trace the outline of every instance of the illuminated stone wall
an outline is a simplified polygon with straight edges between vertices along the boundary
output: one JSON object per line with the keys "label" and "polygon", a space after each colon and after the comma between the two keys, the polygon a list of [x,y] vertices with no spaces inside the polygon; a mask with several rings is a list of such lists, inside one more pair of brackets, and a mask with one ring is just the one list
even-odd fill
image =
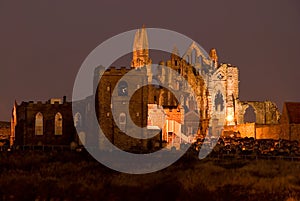
{"label": "illuminated stone wall", "polygon": [[235,132],[236,134],[239,133],[240,137],[244,138],[245,137],[251,137],[255,138],[255,131],[256,133],[255,127],[255,123],[245,123],[247,124],[242,124],[234,126],[224,126],[223,135],[226,133],[231,133]]}
{"label": "illuminated stone wall", "polygon": [[[170,72],[159,72],[159,76],[156,77],[162,84],[167,85],[171,83],[169,86],[176,92],[177,91],[182,94],[180,102],[182,103],[181,107],[185,108],[185,114],[191,111],[194,111],[199,114],[200,121],[201,127],[200,133],[206,134],[208,129],[208,122],[211,116],[210,108],[211,106],[211,101],[209,98],[209,91],[206,83],[203,77],[199,71],[198,71],[184,59],[175,54],[171,54],[171,58],[166,62],[166,66],[175,71],[182,77],[176,77],[172,77]],[[162,92],[159,98],[159,104],[163,106],[175,106],[173,97],[168,95],[169,92]],[[183,85],[181,80],[182,78],[183,76],[191,87]],[[165,98],[169,101],[160,101]],[[195,97],[191,96],[193,93]],[[179,100],[176,101],[179,102]]]}
{"label": "illuminated stone wall", "polygon": [[166,118],[166,113],[164,111],[163,107],[156,104],[148,104],[148,125],[153,126],[157,126],[162,129],[164,128],[164,126]]}
{"label": "illuminated stone wall", "polygon": [[280,138],[285,139],[281,137],[282,132],[282,128],[280,124],[276,124],[272,125],[271,124],[269,125],[256,125],[256,139],[276,139],[278,140]]}
{"label": "illuminated stone wall", "polygon": [[[286,128],[284,125],[280,124],[271,124],[267,125],[267,124],[262,125],[253,123],[244,123],[246,124],[241,124],[234,126],[225,126],[223,132],[223,136],[230,134],[237,133],[239,133],[241,138],[248,137],[252,137],[256,139],[277,139],[296,140],[300,143],[300,125],[298,124],[294,124],[290,125],[289,131],[285,130]],[[284,129],[286,132],[290,132],[290,136],[285,134]]]}
{"label": "illuminated stone wall", "polygon": [[195,43],[192,43],[186,51],[182,58],[184,59],[198,70],[201,76],[205,81],[208,92],[207,96],[210,120],[209,121],[209,125],[212,126],[212,119],[217,119],[217,126],[220,127],[226,125],[236,125],[236,113],[238,113],[238,109],[235,105],[235,101],[239,98],[239,72],[237,67],[230,64],[221,63],[220,65],[218,62],[218,57],[217,52],[214,48],[210,50],[209,56],[205,54],[204,50]]}
{"label": "illuminated stone wall", "polygon": [[261,102],[257,101],[236,101],[237,112],[236,117],[237,115],[237,124],[241,124],[245,123],[244,120],[245,113],[248,107],[251,106],[253,107],[255,113],[256,119],[255,123],[260,124],[278,124],[279,122],[280,117],[280,113],[275,103],[268,101]]}

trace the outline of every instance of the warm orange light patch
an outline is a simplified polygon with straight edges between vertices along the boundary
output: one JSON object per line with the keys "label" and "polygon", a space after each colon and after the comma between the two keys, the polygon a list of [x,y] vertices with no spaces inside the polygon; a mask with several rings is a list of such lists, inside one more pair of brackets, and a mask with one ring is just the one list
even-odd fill
{"label": "warm orange light patch", "polygon": [[226,118],[226,119],[228,122],[232,122],[234,118],[233,117],[232,115],[228,115]]}

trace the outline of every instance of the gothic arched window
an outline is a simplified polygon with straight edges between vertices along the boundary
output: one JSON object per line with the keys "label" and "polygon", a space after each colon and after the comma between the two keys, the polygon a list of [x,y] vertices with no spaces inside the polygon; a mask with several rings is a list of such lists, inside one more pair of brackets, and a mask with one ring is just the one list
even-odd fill
{"label": "gothic arched window", "polygon": [[121,81],[120,83],[119,81],[118,88],[118,95],[121,96],[128,96],[128,86],[127,82],[123,81]]}
{"label": "gothic arched window", "polygon": [[195,64],[197,60],[197,56],[196,49],[193,49],[191,53],[191,62],[190,62],[193,66]]}
{"label": "gothic arched window", "polygon": [[82,119],[81,121],[81,115],[78,111],[74,116],[74,125],[76,128],[81,126],[82,121],[81,123]]}
{"label": "gothic arched window", "polygon": [[256,121],[256,114],[255,110],[252,105],[249,105],[247,109],[245,110],[244,117],[244,123],[255,123]]}
{"label": "gothic arched window", "polygon": [[58,112],[55,116],[55,135],[62,135],[62,122],[63,118],[62,120],[62,115]]}
{"label": "gothic arched window", "polygon": [[222,93],[219,91],[218,91],[217,95],[215,97],[215,110],[220,112],[223,111],[224,107],[224,101]]}
{"label": "gothic arched window", "polygon": [[43,135],[43,117],[42,113],[38,112],[35,117],[35,135]]}
{"label": "gothic arched window", "polygon": [[126,124],[126,114],[124,113],[120,113],[119,118],[119,123],[122,124]]}
{"label": "gothic arched window", "polygon": [[120,113],[119,118],[119,127],[121,131],[125,132],[126,126],[126,114],[124,113]]}

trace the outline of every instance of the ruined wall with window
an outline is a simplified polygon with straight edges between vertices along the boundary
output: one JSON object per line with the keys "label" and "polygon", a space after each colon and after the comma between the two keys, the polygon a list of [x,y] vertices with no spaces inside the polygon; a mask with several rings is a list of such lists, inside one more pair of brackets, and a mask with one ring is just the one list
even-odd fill
{"label": "ruined wall with window", "polygon": [[279,122],[280,117],[280,113],[275,103],[274,103],[270,101],[238,101],[236,102],[237,108],[237,123],[240,124],[246,123],[245,120],[245,116],[246,112],[249,108],[253,108],[254,109],[255,117],[255,123],[260,124],[278,124]]}
{"label": "ruined wall with window", "polygon": [[282,125],[279,125],[280,113],[277,107],[274,102],[268,101],[243,101],[235,100],[236,109],[236,117],[237,121],[235,126],[230,126],[232,127],[225,126],[224,131],[231,130],[236,133],[239,133],[241,137],[253,137],[257,139],[274,139],[285,138],[283,132]]}
{"label": "ruined wall with window", "polygon": [[71,142],[75,142],[77,140],[75,127],[74,127],[71,103],[66,101],[64,97],[64,100],[54,99],[49,100],[45,103],[39,102],[34,103],[33,101],[27,102],[23,102],[19,105],[16,103],[13,110],[12,119],[11,140],[12,140],[11,144],[18,145],[70,145]]}

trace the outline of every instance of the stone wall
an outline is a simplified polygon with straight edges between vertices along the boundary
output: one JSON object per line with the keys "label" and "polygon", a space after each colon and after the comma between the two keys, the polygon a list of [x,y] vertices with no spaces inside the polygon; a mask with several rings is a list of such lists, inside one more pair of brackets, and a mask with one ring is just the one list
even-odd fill
{"label": "stone wall", "polygon": [[148,125],[151,126],[157,126],[162,129],[164,126],[166,118],[166,115],[164,111],[163,107],[156,104],[148,104]]}
{"label": "stone wall", "polygon": [[9,139],[10,133],[11,132],[10,127],[10,122],[0,122],[0,140]]}
{"label": "stone wall", "polygon": [[281,135],[282,131],[282,126],[279,124],[275,124],[273,125],[256,125],[256,139],[278,139],[283,137]]}
{"label": "stone wall", "polygon": [[223,136],[226,135],[235,133],[239,133],[241,138],[246,137],[252,137],[256,139],[277,139],[296,140],[300,143],[300,125],[298,124],[290,124],[288,130],[286,130],[286,124],[268,124],[270,125],[264,124],[264,125],[252,123],[245,123],[247,124],[242,124],[234,126],[225,126],[223,132]]}
{"label": "stone wall", "polygon": [[[145,69],[138,69],[122,67],[120,68],[110,67],[106,71],[104,67],[98,67],[95,76],[95,83],[100,83],[93,86],[97,87],[96,102],[96,107],[98,120],[101,128],[106,137],[109,139],[112,144],[123,150],[128,150],[133,149],[136,147],[141,147],[146,144],[145,140],[134,138],[126,134],[136,132],[135,125],[142,128],[147,126],[148,102],[148,87],[140,87],[147,83],[147,75]],[[127,86],[123,87],[119,81],[123,78],[125,74],[129,73],[133,69],[135,74],[130,74],[121,81]],[[123,94],[122,89],[123,89],[127,92]],[[100,148],[106,148],[101,145],[99,144]],[[141,133],[141,135],[147,135],[147,133]],[[100,81],[99,76],[103,73]],[[130,119],[134,122],[129,123]]]}
{"label": "stone wall", "polygon": [[248,107],[251,106],[253,107],[255,113],[256,119],[255,123],[260,124],[277,124],[279,123],[280,113],[275,103],[274,103],[270,101],[262,101],[264,102],[256,101],[236,101],[237,106],[236,104],[237,112],[236,110],[237,122],[238,124],[242,124],[245,123],[244,120],[245,113]]}
{"label": "stone wall", "polygon": [[281,125],[280,124],[268,125],[263,125],[252,123],[244,123],[246,124],[241,124],[234,126],[226,126],[224,127],[224,131],[228,133],[228,132],[232,131],[231,132],[239,133],[241,138],[246,137],[252,137],[258,139],[279,139],[281,137],[282,129]]}
{"label": "stone wall", "polygon": [[244,138],[245,137],[251,137],[255,138],[255,123],[245,123],[247,124],[243,124],[232,126],[224,126],[223,134],[224,136],[224,133],[232,132],[239,133],[240,137]]}
{"label": "stone wall", "polygon": [[[14,127],[12,130],[14,130],[14,135],[15,139],[14,144],[17,145],[70,145],[71,142],[76,140],[77,136],[73,121],[72,108],[70,102],[58,103],[51,104],[50,102],[45,103],[39,102],[35,103],[31,102],[22,102],[20,105],[16,106],[16,112],[14,112],[16,122],[13,123]],[[43,117],[43,131],[41,135],[36,135],[35,130],[35,119],[37,113],[41,113]],[[62,135],[55,135],[55,115],[59,112],[62,116]]]}
{"label": "stone wall", "polygon": [[300,142],[300,124],[291,124],[290,127],[290,133],[291,131],[290,135],[291,139],[289,140],[298,140],[296,141]]}

